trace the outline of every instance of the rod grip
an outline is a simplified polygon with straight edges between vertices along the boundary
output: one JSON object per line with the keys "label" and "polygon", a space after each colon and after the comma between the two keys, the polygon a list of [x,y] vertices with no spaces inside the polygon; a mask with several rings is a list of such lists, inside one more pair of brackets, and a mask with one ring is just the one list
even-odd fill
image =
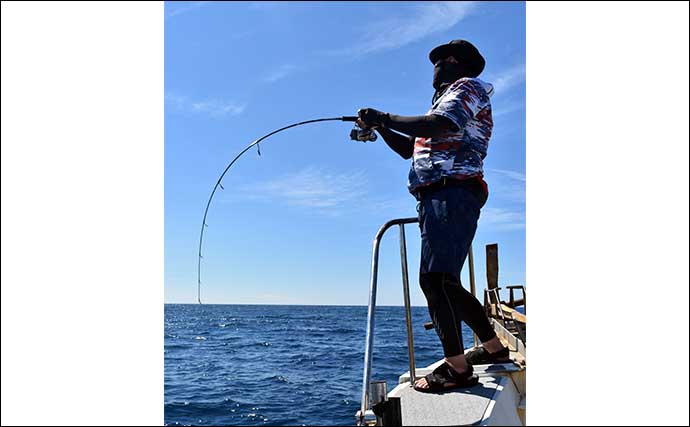
{"label": "rod grip", "polygon": [[340,118],[342,119],[340,120],[347,122],[355,122],[358,118],[358,116],[344,116]]}

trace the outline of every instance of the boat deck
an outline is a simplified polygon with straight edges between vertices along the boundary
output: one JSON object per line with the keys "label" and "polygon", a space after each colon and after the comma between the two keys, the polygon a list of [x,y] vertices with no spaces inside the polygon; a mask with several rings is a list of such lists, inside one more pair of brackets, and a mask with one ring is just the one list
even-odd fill
{"label": "boat deck", "polygon": [[[520,420],[515,412],[507,413],[499,408],[506,407],[516,408],[520,403],[521,392],[517,388],[523,388],[525,384],[520,384],[520,374],[524,373],[524,368],[514,363],[475,366],[475,372],[479,377],[479,384],[470,388],[452,390],[442,393],[429,394],[416,391],[410,386],[409,371],[399,377],[399,385],[387,395],[400,399],[400,407],[403,425],[427,425],[448,426],[471,425],[521,425]],[[422,377],[444,362],[441,360],[427,367],[416,370],[416,377]]]}

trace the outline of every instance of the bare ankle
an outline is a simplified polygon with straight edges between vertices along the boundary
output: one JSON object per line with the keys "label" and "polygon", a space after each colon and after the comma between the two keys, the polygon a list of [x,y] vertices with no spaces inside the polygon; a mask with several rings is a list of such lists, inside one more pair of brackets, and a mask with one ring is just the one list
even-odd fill
{"label": "bare ankle", "polygon": [[454,370],[460,373],[467,371],[469,368],[464,356],[464,354],[451,357],[446,357],[445,360]]}

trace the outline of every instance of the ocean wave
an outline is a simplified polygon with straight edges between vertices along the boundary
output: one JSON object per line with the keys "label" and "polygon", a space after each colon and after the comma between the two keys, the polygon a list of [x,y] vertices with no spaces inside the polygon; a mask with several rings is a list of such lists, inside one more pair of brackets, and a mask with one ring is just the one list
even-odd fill
{"label": "ocean wave", "polygon": [[[360,399],[365,338],[366,307],[252,306],[172,306],[165,308],[165,397],[164,412],[166,425],[352,425]],[[380,321],[376,326],[372,379],[389,381],[389,390],[397,384],[398,376],[409,370],[403,308],[385,307],[378,319],[391,318],[390,322]],[[427,366],[444,355],[436,334],[432,331],[415,333],[416,366]],[[415,307],[412,315],[416,325],[429,317],[426,307]],[[471,345],[472,336],[465,334],[466,345]]]}

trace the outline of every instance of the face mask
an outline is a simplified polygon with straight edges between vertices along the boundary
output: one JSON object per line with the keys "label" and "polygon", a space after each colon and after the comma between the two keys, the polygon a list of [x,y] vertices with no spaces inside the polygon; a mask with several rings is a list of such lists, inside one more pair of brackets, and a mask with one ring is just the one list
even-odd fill
{"label": "face mask", "polygon": [[434,66],[433,87],[438,91],[443,83],[452,83],[462,76],[462,72],[463,70],[461,64],[443,61]]}

